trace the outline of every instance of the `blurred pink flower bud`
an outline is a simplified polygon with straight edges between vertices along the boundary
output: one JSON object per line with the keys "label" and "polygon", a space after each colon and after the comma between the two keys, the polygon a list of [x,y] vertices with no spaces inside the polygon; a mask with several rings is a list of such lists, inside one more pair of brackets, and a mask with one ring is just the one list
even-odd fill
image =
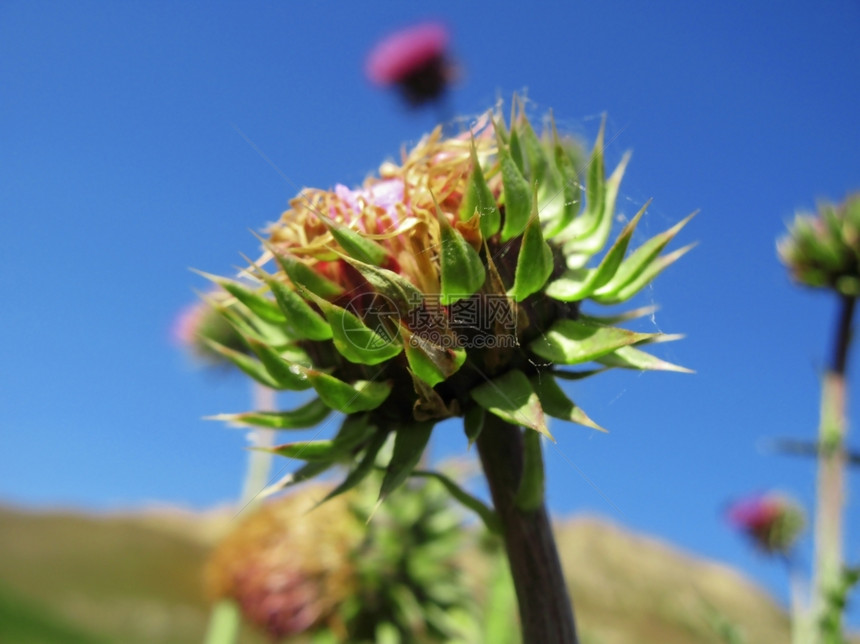
{"label": "blurred pink flower bud", "polygon": [[451,67],[446,58],[446,53],[449,37],[447,29],[439,23],[424,23],[394,33],[376,45],[367,58],[366,73],[371,82],[381,86],[396,86],[409,104],[413,106],[419,106],[440,97],[451,79]]}
{"label": "blurred pink flower bud", "polygon": [[195,358],[207,364],[229,366],[233,365],[215,347],[214,343],[229,350],[247,353],[247,348],[241,337],[213,305],[226,300],[222,292],[213,292],[207,295],[208,300],[201,300],[185,306],[173,321],[170,333],[173,343],[188,352]]}
{"label": "blurred pink flower bud", "polygon": [[805,522],[803,510],[795,500],[780,494],[772,493],[740,500],[731,506],[726,514],[729,522],[748,536],[759,548],[770,554],[778,553],[785,554],[791,549],[803,529]]}

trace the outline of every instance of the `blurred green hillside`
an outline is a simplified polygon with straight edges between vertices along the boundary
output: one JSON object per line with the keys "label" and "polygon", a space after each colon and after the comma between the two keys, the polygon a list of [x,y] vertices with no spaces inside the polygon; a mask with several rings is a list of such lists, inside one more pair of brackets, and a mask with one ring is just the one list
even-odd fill
{"label": "blurred green hillside", "polygon": [[[229,513],[194,514],[169,511],[100,516],[71,513],[36,513],[0,507],[0,642],[6,644],[201,643],[208,614],[200,576],[208,547],[230,521]],[[565,569],[570,572],[570,589],[576,601],[579,626],[584,644],[618,644],[635,643],[684,644],[721,642],[714,626],[722,621],[736,625],[748,644],[788,642],[788,620],[772,599],[737,572],[718,564],[691,557],[659,542],[594,519],[576,519],[558,525],[559,545]],[[485,557],[464,552],[464,564],[475,583],[475,596],[481,596],[489,567]],[[247,631],[241,641],[255,644],[264,640]]]}

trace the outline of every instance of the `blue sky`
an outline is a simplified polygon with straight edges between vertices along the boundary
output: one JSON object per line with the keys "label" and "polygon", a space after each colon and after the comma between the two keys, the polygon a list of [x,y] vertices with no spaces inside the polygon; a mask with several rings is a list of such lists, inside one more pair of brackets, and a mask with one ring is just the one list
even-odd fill
{"label": "blue sky", "polygon": [[[696,369],[697,375],[612,373],[576,386],[571,393],[593,418],[613,431],[607,436],[573,426],[552,428],[559,444],[547,450],[550,506],[558,514],[593,513],[744,569],[777,594],[784,584],[780,569],[756,555],[725,526],[720,512],[728,499],[777,487],[810,502],[814,491],[813,463],[763,454],[761,440],[775,436],[811,437],[817,424],[819,380],[834,316],[831,299],[790,286],[773,246],[796,208],[812,208],[818,198],[840,199],[860,186],[860,41],[860,3],[840,1],[767,3],[601,2],[584,3],[436,2],[431,14],[415,3],[90,3],[11,1],[0,4],[0,287],[2,291],[0,361],[0,503],[106,509],[160,502],[205,507],[236,497],[245,460],[243,435],[200,417],[248,407],[248,383],[224,374],[198,372],[168,341],[171,320],[204,284],[188,267],[227,274],[257,247],[251,232],[277,217],[299,186],[355,184],[435,124],[431,112],[410,113],[391,95],[371,87],[362,76],[363,59],[374,42],[392,30],[431,17],[448,23],[463,75],[451,98],[457,114],[477,114],[523,88],[540,108],[552,108],[565,129],[591,139],[606,112],[610,162],[635,151],[622,188],[621,211],[629,217],[652,196],[655,201],[640,227],[640,242],[696,209],[702,210],[677,240],[701,244],[640,298],[661,308],[645,328],[687,334],[686,340],[661,347],[663,357]],[[454,427],[437,430],[437,454],[459,452],[464,445]],[[857,505],[849,507],[848,553],[859,560]],[[238,132],[251,139],[278,169],[271,167]],[[857,475],[848,482],[856,497]]]}

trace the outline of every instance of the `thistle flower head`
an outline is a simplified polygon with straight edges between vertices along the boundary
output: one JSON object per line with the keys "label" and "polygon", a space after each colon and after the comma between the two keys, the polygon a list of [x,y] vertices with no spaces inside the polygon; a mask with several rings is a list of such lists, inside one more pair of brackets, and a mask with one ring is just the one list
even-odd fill
{"label": "thistle flower head", "polygon": [[780,258],[789,270],[792,278],[799,283],[810,287],[830,289],[848,297],[860,297],[860,192],[848,196],[842,204],[820,203],[816,214],[804,213],[797,214],[786,235],[778,243],[778,251]]}
{"label": "thistle flower head", "polygon": [[386,629],[399,633],[403,641],[428,642],[450,641],[458,627],[449,613],[458,610],[468,618],[474,606],[464,585],[455,583],[461,574],[456,557],[466,544],[467,536],[460,528],[460,515],[452,510],[449,500],[438,484],[428,481],[399,490],[368,524],[375,505],[375,488],[363,485],[329,503],[313,508],[327,490],[316,485],[266,504],[243,521],[218,545],[206,567],[208,586],[213,598],[234,598],[246,619],[275,639],[327,628],[338,636],[339,641],[359,642],[378,641],[376,634]]}
{"label": "thistle flower head", "polygon": [[773,493],[767,495],[754,497],[737,502],[729,508],[727,516],[732,525],[747,535],[755,545],[768,554],[786,554],[790,551],[802,532],[805,522],[803,510],[797,502],[784,495]]}
{"label": "thistle flower head", "polygon": [[423,23],[394,33],[376,45],[369,55],[366,62],[366,74],[373,83],[383,86],[396,86],[404,97],[411,105],[416,106],[436,99],[445,91],[451,76],[451,68],[446,55],[449,38],[448,30],[440,23]]}
{"label": "thistle flower head", "polygon": [[[468,133],[446,139],[438,127],[397,163],[387,162],[359,188],[306,189],[291,202],[289,210],[270,228],[264,255],[246,271],[245,282],[214,278],[232,297],[219,310],[243,337],[255,358],[222,349],[237,365],[263,384],[280,389],[313,389],[319,398],[293,411],[222,415],[234,423],[279,428],[310,427],[335,409],[348,417],[335,438],[323,446],[313,441],[314,456],[288,483],[346,460],[355,467],[336,495],[366,477],[388,436],[394,434],[394,446],[382,487],[382,497],[403,483],[422,454],[435,422],[453,416],[466,416],[469,439],[475,440],[485,412],[549,436],[546,415],[600,429],[561,389],[554,377],[577,378],[610,368],[684,371],[641,350],[642,345],[676,338],[657,333],[638,333],[612,325],[650,311],[641,310],[605,318],[584,312],[582,303],[615,304],[627,301],[690,247],[660,255],[688,219],[651,239],[627,256],[627,249],[644,208],[630,220],[607,250],[625,158],[609,177],[605,177],[602,128],[585,168],[578,144],[559,135],[550,117],[542,136],[537,134],[518,103],[509,125],[498,112],[486,113]],[[278,452],[301,458],[304,443],[291,443]],[[592,371],[572,372],[563,368],[594,363]]]}
{"label": "thistle flower head", "polygon": [[212,597],[234,599],[247,619],[277,640],[336,620],[336,611],[355,588],[356,571],[350,559],[350,552],[361,542],[363,526],[350,511],[348,497],[342,497],[317,509],[311,521],[305,516],[322,494],[321,488],[311,488],[263,506],[245,519],[219,545],[211,557],[206,570],[209,590]]}

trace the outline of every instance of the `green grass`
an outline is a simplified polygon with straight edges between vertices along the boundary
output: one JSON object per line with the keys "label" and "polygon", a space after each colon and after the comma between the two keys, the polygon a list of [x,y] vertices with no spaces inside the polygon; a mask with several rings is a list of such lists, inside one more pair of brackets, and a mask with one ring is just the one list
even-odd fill
{"label": "green grass", "polygon": [[0,587],[0,642],[20,644],[52,644],[56,643],[73,644],[107,644],[107,640],[96,634],[87,632],[77,625],[70,623],[62,617],[51,613],[41,603],[23,598],[7,588]]}
{"label": "green grass", "polygon": [[[71,514],[36,514],[0,511],[0,581],[20,599],[38,607],[47,617],[73,624],[84,633],[92,634],[90,641],[123,642],[130,644],[149,642],[197,642],[206,620],[207,609],[199,573],[205,557],[204,547],[190,540],[142,526],[130,520],[88,517]],[[45,642],[63,642],[67,639],[44,639]]]}

